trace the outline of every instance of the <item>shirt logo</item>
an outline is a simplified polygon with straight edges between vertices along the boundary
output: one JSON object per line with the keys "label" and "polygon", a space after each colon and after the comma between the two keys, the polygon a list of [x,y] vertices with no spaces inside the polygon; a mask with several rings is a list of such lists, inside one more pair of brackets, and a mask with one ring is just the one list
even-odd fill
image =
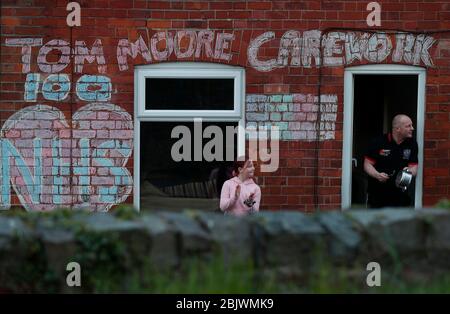
{"label": "shirt logo", "polygon": [[409,159],[411,154],[411,150],[409,149],[404,149],[403,152],[403,159],[409,160],[407,159]]}
{"label": "shirt logo", "polygon": [[391,150],[386,149],[382,149],[379,151],[379,155],[384,156],[389,156],[391,151]]}

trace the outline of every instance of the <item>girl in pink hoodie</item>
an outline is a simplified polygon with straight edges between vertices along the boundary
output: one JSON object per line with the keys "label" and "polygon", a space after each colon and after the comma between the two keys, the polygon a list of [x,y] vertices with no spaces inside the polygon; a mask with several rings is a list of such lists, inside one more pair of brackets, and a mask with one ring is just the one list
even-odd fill
{"label": "girl in pink hoodie", "polygon": [[234,177],[224,182],[221,192],[220,203],[220,209],[225,212],[236,216],[240,216],[259,211],[259,207],[261,198],[261,189],[253,180],[255,169],[251,160],[247,160],[245,161],[237,161],[234,163],[233,172]]}

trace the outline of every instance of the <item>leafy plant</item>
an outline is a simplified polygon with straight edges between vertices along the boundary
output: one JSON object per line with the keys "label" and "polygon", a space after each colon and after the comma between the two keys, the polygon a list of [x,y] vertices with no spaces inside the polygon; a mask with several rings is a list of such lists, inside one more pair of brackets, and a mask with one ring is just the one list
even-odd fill
{"label": "leafy plant", "polygon": [[450,199],[443,199],[439,201],[436,205],[436,207],[440,208],[449,209],[450,209]]}

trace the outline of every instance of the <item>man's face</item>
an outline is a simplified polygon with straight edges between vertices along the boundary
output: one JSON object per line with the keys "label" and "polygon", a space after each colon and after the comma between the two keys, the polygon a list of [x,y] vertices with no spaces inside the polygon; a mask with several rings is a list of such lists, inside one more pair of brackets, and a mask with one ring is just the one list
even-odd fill
{"label": "man's face", "polygon": [[398,131],[401,137],[404,138],[412,138],[413,132],[414,131],[413,124],[410,118],[406,118],[406,117],[402,119],[399,128],[398,126]]}

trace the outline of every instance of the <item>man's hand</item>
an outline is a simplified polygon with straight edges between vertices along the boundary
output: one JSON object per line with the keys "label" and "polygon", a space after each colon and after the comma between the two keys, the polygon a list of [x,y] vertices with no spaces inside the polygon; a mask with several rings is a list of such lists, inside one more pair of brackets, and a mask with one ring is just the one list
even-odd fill
{"label": "man's hand", "polygon": [[383,172],[379,173],[378,171],[375,176],[375,180],[376,179],[380,182],[384,183],[385,182],[389,179],[389,175]]}
{"label": "man's hand", "polygon": [[413,165],[411,166],[406,167],[405,166],[404,171],[405,169],[412,173],[412,174],[415,178],[417,176],[418,166],[419,165]]}
{"label": "man's hand", "polygon": [[389,179],[389,175],[383,172],[381,172],[381,173],[377,171],[372,163],[366,158],[365,157],[364,164],[364,171],[370,176],[374,178],[380,182],[384,183],[385,182]]}

